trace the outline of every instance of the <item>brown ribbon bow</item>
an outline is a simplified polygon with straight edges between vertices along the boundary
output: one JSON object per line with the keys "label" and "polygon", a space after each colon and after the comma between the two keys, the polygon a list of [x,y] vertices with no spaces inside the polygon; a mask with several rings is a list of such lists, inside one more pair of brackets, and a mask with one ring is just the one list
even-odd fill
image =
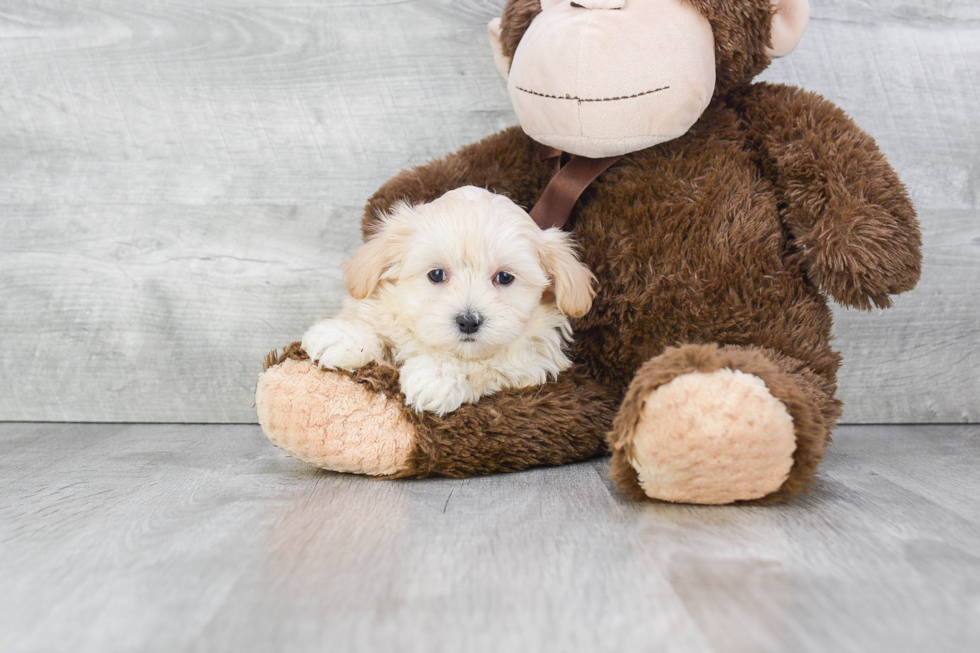
{"label": "brown ribbon bow", "polygon": [[[622,157],[616,156],[596,159],[566,154],[559,150],[548,146],[542,146],[541,161],[555,160],[555,173],[539,199],[530,212],[532,218],[543,229],[554,227],[565,228],[572,210],[581,195],[595,179]],[[563,163],[567,156],[567,162]]]}

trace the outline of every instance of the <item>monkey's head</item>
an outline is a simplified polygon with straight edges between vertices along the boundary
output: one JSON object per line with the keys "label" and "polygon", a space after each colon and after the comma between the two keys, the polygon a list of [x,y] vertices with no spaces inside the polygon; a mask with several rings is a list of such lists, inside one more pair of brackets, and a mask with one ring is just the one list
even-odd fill
{"label": "monkey's head", "polygon": [[508,0],[501,17],[489,25],[498,70],[507,79],[510,97],[524,132],[539,142],[580,156],[605,157],[640,150],[682,136],[700,117],[712,99],[746,83],[765,69],[771,59],[790,53],[801,38],[809,17],[808,0]]}

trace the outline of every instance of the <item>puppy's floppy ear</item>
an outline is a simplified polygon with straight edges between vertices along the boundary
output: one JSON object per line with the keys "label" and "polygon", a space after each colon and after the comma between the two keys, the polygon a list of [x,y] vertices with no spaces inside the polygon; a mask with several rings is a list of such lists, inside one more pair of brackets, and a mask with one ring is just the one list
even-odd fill
{"label": "puppy's floppy ear", "polygon": [[556,228],[551,228],[542,232],[542,245],[540,249],[540,256],[543,267],[551,280],[558,308],[565,315],[571,317],[582,317],[590,311],[595,294],[594,285],[596,278],[586,265],[580,261],[575,254],[568,234]]}
{"label": "puppy's floppy ear", "polygon": [[364,299],[373,293],[383,277],[399,264],[408,237],[411,231],[403,213],[412,210],[406,206],[399,206],[394,209],[392,214],[382,218],[379,229],[360,247],[353,257],[344,267],[344,281],[350,295],[356,299]]}

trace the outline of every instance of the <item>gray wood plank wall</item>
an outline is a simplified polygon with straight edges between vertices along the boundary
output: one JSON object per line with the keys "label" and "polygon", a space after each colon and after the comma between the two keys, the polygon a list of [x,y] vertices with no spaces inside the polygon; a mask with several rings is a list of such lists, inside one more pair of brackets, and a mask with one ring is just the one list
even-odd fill
{"label": "gray wood plank wall", "polygon": [[[0,420],[253,422],[252,389],[264,352],[298,337],[316,317],[335,311],[342,293],[338,265],[359,244],[357,225],[365,198],[398,170],[439,156],[515,122],[486,43],[485,23],[499,12],[502,0],[418,0],[405,2],[257,0],[82,0],[0,0]],[[814,20],[799,50],[764,74],[767,80],[798,84],[836,101],[876,138],[912,191],[925,230],[926,266],[921,286],[890,310],[870,314],[837,310],[836,340],[846,359],[840,383],[847,422],[962,422],[980,419],[980,6],[973,0],[812,0]]]}

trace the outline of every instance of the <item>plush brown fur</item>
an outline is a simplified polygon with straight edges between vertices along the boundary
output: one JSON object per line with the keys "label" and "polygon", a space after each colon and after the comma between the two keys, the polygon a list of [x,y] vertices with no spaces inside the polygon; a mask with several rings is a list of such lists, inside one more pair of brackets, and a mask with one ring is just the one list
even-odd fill
{"label": "plush brown fur", "polygon": [[534,18],[542,11],[540,0],[509,0],[505,6],[501,18],[501,42],[503,53],[507,58],[512,60],[515,52],[524,34]]}
{"label": "plush brown fur", "polygon": [[[620,399],[644,363],[679,345],[718,345],[751,348],[757,363],[762,359],[779,370],[778,386],[769,390],[788,403],[799,437],[794,470],[774,500],[807,488],[840,410],[833,396],[840,356],[830,348],[831,315],[821,287],[845,304],[864,308],[888,305],[888,295],[914,287],[920,271],[919,234],[914,211],[900,182],[870,139],[837,108],[812,93],[760,83],[717,99],[685,137],[625,157],[587,189],[572,215],[583,258],[600,280],[593,311],[575,322],[574,358],[585,372]],[[370,232],[377,211],[384,211],[400,198],[413,202],[431,201],[448,190],[466,184],[482,185],[531,208],[547,184],[551,171],[538,146],[515,127],[466,148],[446,158],[396,176],[371,199],[363,226]],[[616,479],[633,495],[628,476],[617,472]],[[767,382],[778,378],[766,372],[758,374]],[[498,399],[483,400],[489,411]]]}
{"label": "plush brown fur", "polygon": [[[672,378],[689,371],[739,370],[759,376],[792,416],[797,440],[792,473],[779,490],[762,501],[780,500],[809,487],[841,409],[834,396],[840,356],[830,348],[832,318],[823,290],[845,305],[861,308],[890,305],[889,295],[911,289],[919,277],[921,263],[919,226],[904,187],[869,137],[831,103],[795,88],[749,83],[766,66],[771,10],[770,0],[689,0],[709,18],[716,37],[718,85],[714,100],[696,125],[683,137],[625,156],[587,189],[573,211],[571,226],[581,247],[583,260],[600,280],[592,312],[574,322],[577,371],[541,388],[500,393],[441,418],[404,412],[422,435],[408,475],[468,475],[580,460],[603,452],[598,432],[608,427],[621,402],[623,407],[609,436],[613,477],[628,496],[644,498],[628,459],[631,433],[645,397]],[[426,202],[464,184],[485,187],[529,208],[537,201],[554,171],[536,145],[515,126],[435,162],[399,174],[372,196],[362,225],[367,235],[395,201]],[[502,35],[505,51],[511,54],[539,7],[537,0],[510,0],[503,14]],[[381,393],[396,394],[394,371],[370,367],[355,376]]]}
{"label": "plush brown fur", "polygon": [[852,124],[841,109],[802,89],[783,86],[753,85],[732,94],[731,104],[744,115],[749,130],[749,146],[757,149],[766,172],[780,179],[775,191],[802,267],[811,281],[844,305],[864,309],[890,307],[890,295],[913,289],[921,273],[921,239],[915,213],[903,185],[870,136],[856,128],[841,129]]}

